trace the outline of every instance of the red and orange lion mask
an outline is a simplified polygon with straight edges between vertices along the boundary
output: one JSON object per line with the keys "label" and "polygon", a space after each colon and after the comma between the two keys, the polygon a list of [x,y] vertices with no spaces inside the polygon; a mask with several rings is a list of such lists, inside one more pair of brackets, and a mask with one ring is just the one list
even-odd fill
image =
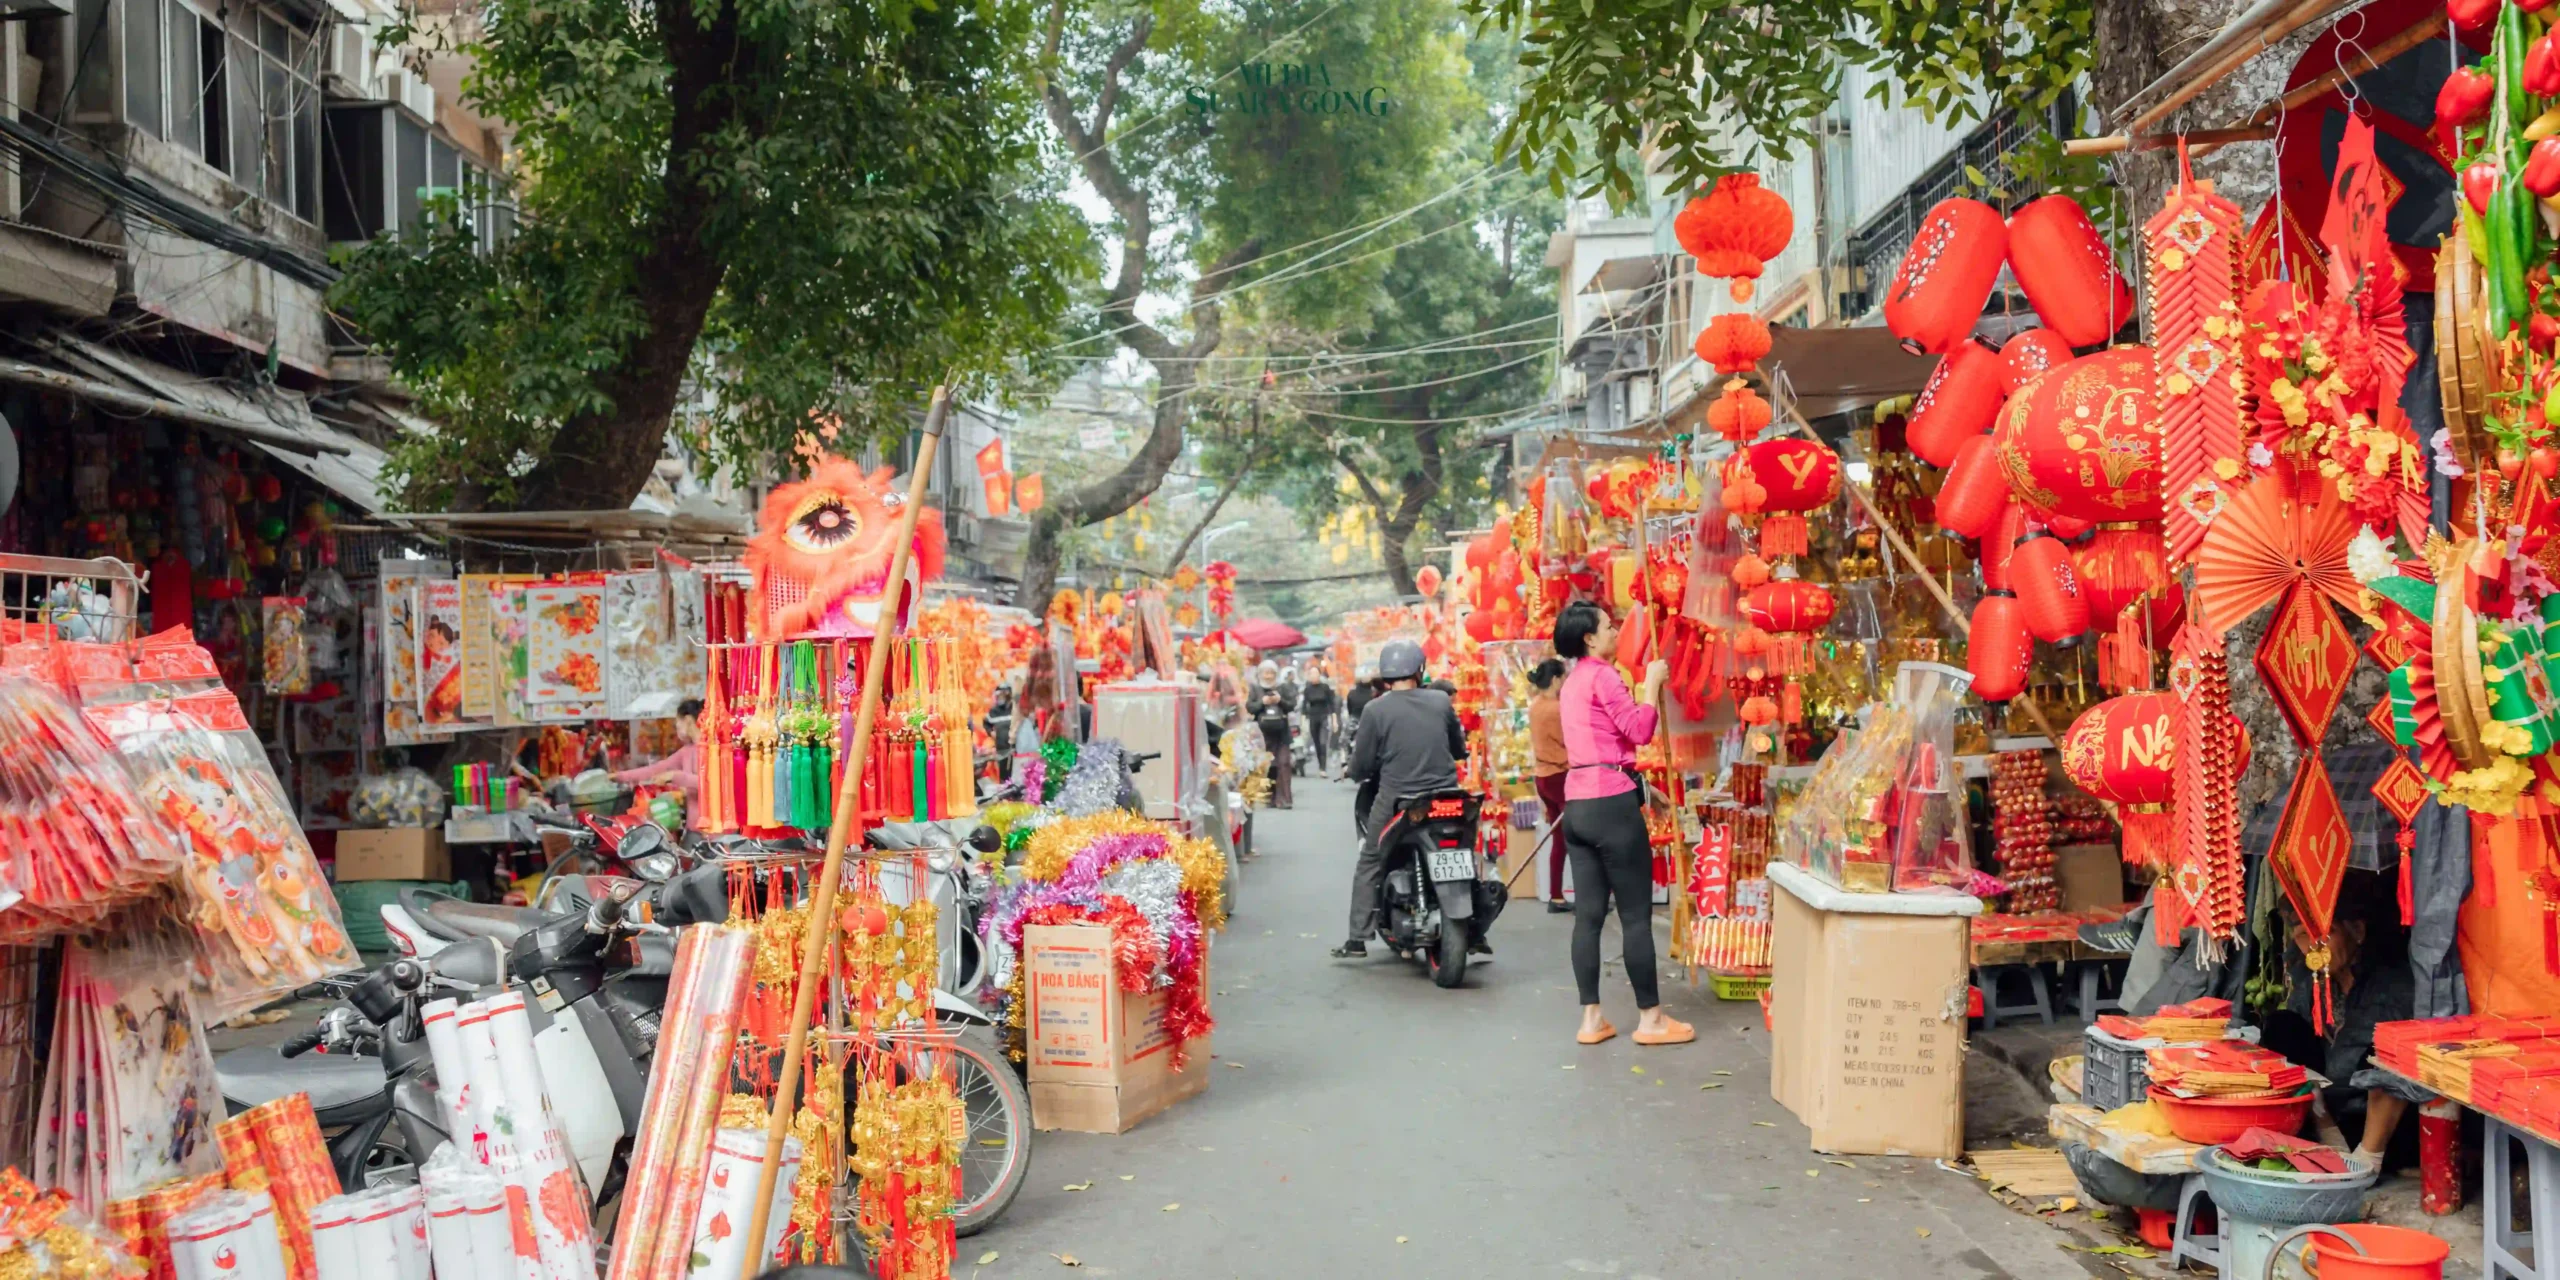
{"label": "red and orange lion mask", "polygon": [[[884,467],[867,474],[856,464],[837,457],[822,460],[807,479],[775,488],[763,505],[757,532],[742,557],[755,579],[764,636],[769,639],[814,636],[868,636],[880,616],[898,511],[905,497],[890,487],[891,469]],[[941,512],[930,507],[919,513],[907,577],[912,591],[904,606],[911,609],[922,584],[942,576],[946,535]]]}

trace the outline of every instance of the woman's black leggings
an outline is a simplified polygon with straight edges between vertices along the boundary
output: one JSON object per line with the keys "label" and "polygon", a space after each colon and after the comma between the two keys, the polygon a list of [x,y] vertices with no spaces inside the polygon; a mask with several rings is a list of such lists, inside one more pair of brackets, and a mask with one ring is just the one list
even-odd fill
{"label": "woman's black leggings", "polygon": [[1613,796],[1566,801],[1561,829],[1575,884],[1575,919],[1570,956],[1582,1005],[1598,1005],[1603,922],[1614,894],[1622,932],[1624,966],[1640,1010],[1659,1004],[1652,930],[1652,854],[1642,811],[1641,790],[1630,790]]}

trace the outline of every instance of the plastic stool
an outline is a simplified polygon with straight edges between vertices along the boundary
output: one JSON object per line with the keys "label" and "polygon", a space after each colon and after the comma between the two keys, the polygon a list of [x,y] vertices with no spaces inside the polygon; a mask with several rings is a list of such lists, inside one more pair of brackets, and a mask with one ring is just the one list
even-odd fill
{"label": "plastic stool", "polygon": [[[2077,983],[2073,1011],[2084,1025],[2093,1024],[2102,1013],[2123,1013],[2121,982],[2123,969],[2127,962],[2120,960],[2074,961]],[[2117,992],[2114,996],[2102,996],[2110,967],[2115,969]]]}
{"label": "plastic stool", "polygon": [[[2051,1025],[2054,1021],[2046,973],[2039,964],[1998,964],[1975,967],[1973,984],[1981,991],[1983,998],[1982,1024],[1986,1030],[1996,1028],[2004,1017],[2018,1017],[2033,1013],[2042,1024]],[[2025,979],[2030,999],[2019,1003],[2002,1003],[2001,982],[2002,978]]]}
{"label": "plastic stool", "polygon": [[2215,1213],[2219,1228],[2218,1208],[2211,1199],[2200,1175],[2189,1174],[2182,1186],[2168,1261],[2172,1270],[2192,1261],[2217,1272],[2221,1270],[2223,1252],[2219,1232],[2208,1234],[2195,1230],[2200,1210]]}
{"label": "plastic stool", "polygon": [[[2560,1280],[2560,1247],[2542,1248],[2537,1238],[2547,1224],[2560,1224],[2560,1149],[2484,1114],[2483,1231],[2483,1280]],[[2513,1195],[2514,1151],[2519,1144],[2523,1150],[2532,1230],[2514,1231]]]}

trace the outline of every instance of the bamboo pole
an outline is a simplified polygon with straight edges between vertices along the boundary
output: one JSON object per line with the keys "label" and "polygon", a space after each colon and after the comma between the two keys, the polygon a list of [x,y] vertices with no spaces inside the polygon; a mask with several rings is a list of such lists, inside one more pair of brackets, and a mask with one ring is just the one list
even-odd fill
{"label": "bamboo pole", "polygon": [[[1644,656],[1647,668],[1658,657],[1663,610],[1651,590],[1648,552],[1650,492],[1638,496],[1635,530],[1639,581],[1645,590],[1642,598],[1647,622]],[[1654,689],[1652,703],[1657,715],[1657,733],[1662,739],[1666,772],[1670,785],[1675,833],[1679,831],[1679,817],[1687,808],[1683,778],[1672,748],[1672,723],[1662,689]],[[1688,850],[1676,833],[1673,841],[1675,880],[1672,890],[1671,933],[1676,948],[1683,942],[1687,903],[1684,890],[1688,877]],[[1690,985],[1695,986],[1698,979],[1694,968],[1681,960]]]}
{"label": "bamboo pole", "polygon": [[[852,746],[837,790],[822,870],[810,903],[810,921],[785,1041],[785,1052],[746,1235],[751,1243],[765,1240],[785,1144],[796,1106],[815,994],[833,948],[837,922],[835,904],[846,847],[859,821],[860,780],[867,762],[916,525],[949,408],[948,389],[938,386],[933,391],[892,546],[884,597],[866,656]],[[757,1258],[757,1275],[771,1266],[770,1256]]]}

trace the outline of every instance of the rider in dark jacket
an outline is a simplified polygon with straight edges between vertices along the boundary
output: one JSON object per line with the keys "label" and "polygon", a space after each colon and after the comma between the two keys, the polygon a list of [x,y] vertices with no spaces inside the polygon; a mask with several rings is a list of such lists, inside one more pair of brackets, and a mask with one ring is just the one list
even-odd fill
{"label": "rider in dark jacket", "polygon": [[1384,858],[1376,836],[1404,798],[1457,786],[1457,761],[1466,755],[1465,735],[1447,694],[1419,686],[1424,657],[1419,644],[1398,640],[1383,647],[1377,666],[1384,690],[1362,710],[1349,770],[1366,796],[1374,786],[1375,799],[1366,805],[1345,944],[1330,953],[1340,959],[1366,956],[1366,942],[1377,926],[1377,891]]}

